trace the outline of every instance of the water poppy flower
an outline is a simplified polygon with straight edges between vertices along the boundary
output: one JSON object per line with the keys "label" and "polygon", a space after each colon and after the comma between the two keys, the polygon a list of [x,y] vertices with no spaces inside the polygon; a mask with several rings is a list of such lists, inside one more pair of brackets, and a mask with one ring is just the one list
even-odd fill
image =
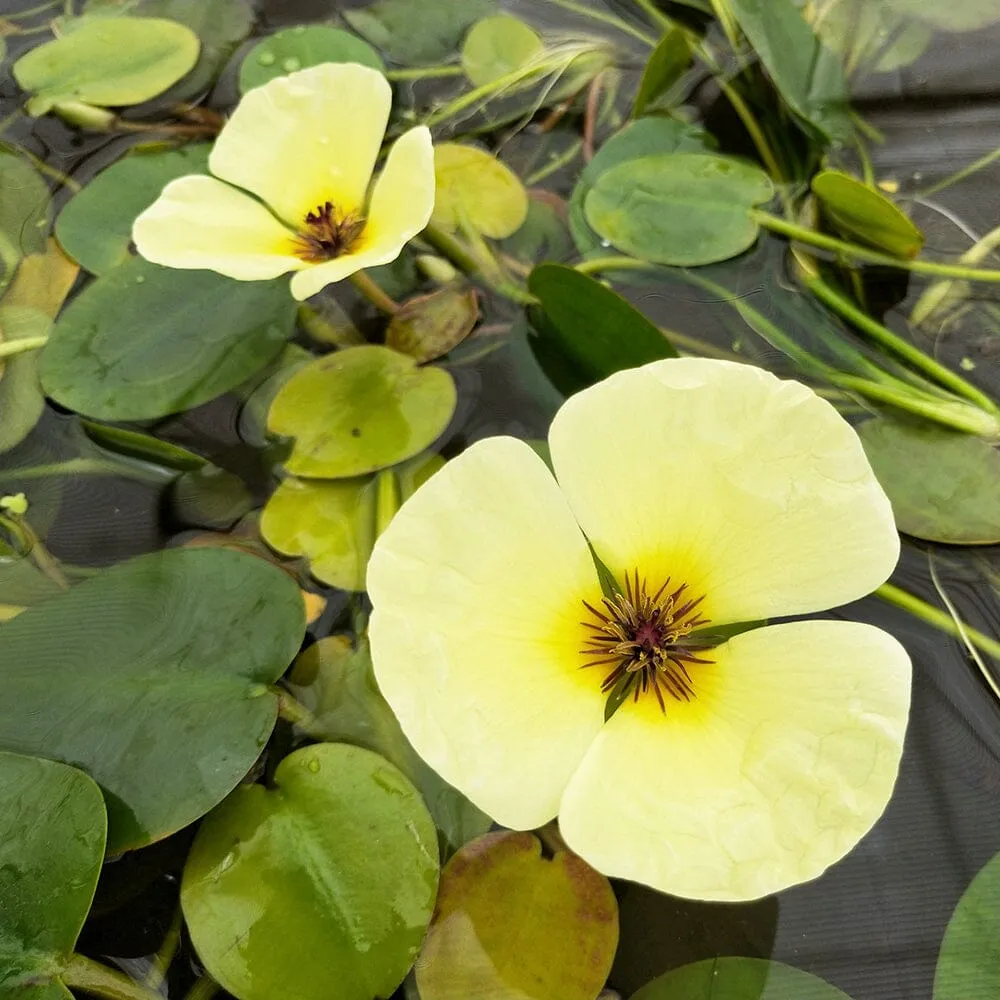
{"label": "water poppy flower", "polygon": [[435,186],[432,141],[427,127],[411,128],[393,144],[380,175],[371,183],[391,108],[391,86],[381,73],[363,65],[326,63],[277,78],[245,94],[219,135],[208,159],[212,176],[190,175],[169,182],[155,202],[134,222],[133,239],[140,254],[152,262],[174,268],[209,269],[238,280],[265,280],[292,271],[291,292],[300,301],[360,270],[395,260],[406,243],[426,226],[433,208]]}
{"label": "water poppy flower", "polygon": [[[375,546],[368,570],[371,645],[378,684],[416,750],[436,770],[503,826],[533,829],[556,817],[568,845],[598,870],[684,897],[723,901],[750,900],[816,877],[852,849],[885,809],[897,774],[909,706],[910,664],[902,645],[878,628],[845,620],[803,620],[756,627],[713,646],[705,629],[815,612],[859,598],[888,577],[900,547],[890,508],[852,428],[812,390],[744,364],[678,358],[618,373],[567,400],[552,422],[548,440],[555,477],[529,446],[508,436],[481,440],[446,465],[403,505]],[[592,551],[619,582],[610,596],[603,593]],[[625,698],[606,722],[610,693]]]}

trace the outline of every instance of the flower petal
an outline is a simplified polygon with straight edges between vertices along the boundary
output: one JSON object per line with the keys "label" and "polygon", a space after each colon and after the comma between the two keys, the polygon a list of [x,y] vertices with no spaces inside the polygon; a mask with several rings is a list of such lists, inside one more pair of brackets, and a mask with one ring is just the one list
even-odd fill
{"label": "flower petal", "polygon": [[620,372],[569,399],[554,418],[549,438],[556,475],[582,528],[603,561],[620,579],[626,570],[638,568],[655,588],[667,577],[689,585],[691,595],[706,595],[701,611],[716,624],[819,611],[858,598],[886,580],[898,558],[899,544],[889,503],[874,476],[856,433],[829,404],[797,381],[783,381],[754,366],[685,357]]}
{"label": "flower petal", "polygon": [[693,675],[696,697],[691,703],[668,701],[665,715],[650,696],[624,704],[612,718],[570,782],[560,806],[560,830],[570,847],[602,873],[634,880],[672,894],[704,900],[733,901],[754,899],[814,878],[850,851],[884,811],[897,775],[909,707],[910,665],[906,652],[893,637],[869,625],[836,621],[802,621],[745,632],[713,652],[716,662]]}
{"label": "flower petal", "polygon": [[582,599],[599,600],[600,592],[592,557],[551,474],[526,444],[501,436],[474,444],[432,477],[401,508],[377,543],[368,568],[367,586],[374,606],[369,629],[377,683],[417,752],[437,772],[501,824],[518,829],[536,828],[554,817],[564,787],[602,725],[604,705],[599,669],[581,671]]}
{"label": "flower petal", "polygon": [[391,103],[391,86],[379,71],[354,63],[325,63],[272,80],[246,93],[217,139],[209,159],[209,167],[214,174],[257,195],[291,226],[299,227],[307,214],[330,200],[342,214],[363,211],[367,191],[388,120]]}
{"label": "flower petal", "polygon": [[265,280],[307,266],[291,253],[290,233],[266,208],[241,191],[208,176],[190,174],[167,183],[157,201],[138,216],[133,226],[133,239],[140,254],[153,263],[180,269],[207,269],[240,280]]}
{"label": "flower petal", "polygon": [[375,183],[365,228],[357,244],[358,249],[303,271],[292,279],[292,296],[300,300],[310,297],[327,285],[341,280],[362,269],[382,265],[396,259],[406,243],[424,229],[433,210],[435,187],[432,144],[429,130],[422,126],[409,130],[396,141],[388,154],[384,170]]}

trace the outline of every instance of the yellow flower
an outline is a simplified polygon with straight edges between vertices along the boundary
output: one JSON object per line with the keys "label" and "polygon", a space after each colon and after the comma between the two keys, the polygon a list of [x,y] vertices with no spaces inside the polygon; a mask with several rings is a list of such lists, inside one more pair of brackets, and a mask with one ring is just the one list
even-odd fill
{"label": "yellow flower", "polygon": [[[862,596],[889,576],[900,551],[891,511],[852,428],[812,390],[747,365],[680,358],[618,373],[567,401],[554,418],[548,438],[556,479],[526,443],[504,436],[482,440],[451,461],[404,504],[375,547],[368,571],[371,645],[378,684],[420,756],[502,825],[534,829],[557,816],[568,845],[601,872],[695,899],[732,901],[756,898],[818,876],[853,847],[883,812],[896,778],[908,712],[911,665],[894,638],[870,625],[835,620],[798,621],[755,628],[712,648],[699,641],[699,629],[820,611]],[[588,543],[621,585],[615,600],[604,600]],[[605,723],[609,688],[628,683],[628,697]]]}
{"label": "yellow flower", "polygon": [[183,176],[167,184],[157,201],[136,219],[132,236],[140,254],[152,262],[174,268],[209,269],[238,280],[264,280],[292,271],[291,292],[300,301],[360,270],[395,260],[406,243],[426,226],[433,208],[435,184],[431,135],[426,127],[413,128],[397,139],[368,195],[391,107],[391,86],[380,72],[362,65],[327,63],[277,78],[245,95],[216,140],[208,161],[212,175]]}

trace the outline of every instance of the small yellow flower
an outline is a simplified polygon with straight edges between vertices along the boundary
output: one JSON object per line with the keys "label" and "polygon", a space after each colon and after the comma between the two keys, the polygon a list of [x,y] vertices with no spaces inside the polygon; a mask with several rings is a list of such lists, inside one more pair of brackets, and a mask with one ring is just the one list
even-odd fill
{"label": "small yellow flower", "polygon": [[213,176],[184,176],[167,184],[157,201],[136,219],[132,236],[140,254],[152,262],[174,268],[208,269],[239,280],[265,280],[292,271],[291,292],[299,301],[361,269],[393,261],[406,243],[426,226],[433,208],[435,187],[432,143],[428,128],[416,127],[403,134],[391,148],[380,176],[370,184],[391,108],[391,86],[380,72],[362,65],[327,63],[277,78],[245,95],[216,140],[208,161]]}
{"label": "small yellow flower", "polygon": [[[376,545],[368,570],[371,645],[378,684],[417,751],[431,766],[503,826],[533,829],[557,816],[567,844],[598,870],[681,896],[718,901],[748,900],[818,876],[855,846],[884,810],[897,774],[909,707],[910,663],[898,641],[870,625],[838,620],[798,621],[755,628],[714,647],[699,639],[703,629],[825,610],[866,594],[890,574],[900,551],[891,511],[852,428],[811,390],[748,365],[680,358],[621,372],[568,400],[554,418],[548,440],[557,479],[525,443],[504,436],[479,441],[444,467],[404,504]],[[614,599],[604,600],[588,543],[621,585]],[[624,686],[628,697],[605,723],[608,694]]]}

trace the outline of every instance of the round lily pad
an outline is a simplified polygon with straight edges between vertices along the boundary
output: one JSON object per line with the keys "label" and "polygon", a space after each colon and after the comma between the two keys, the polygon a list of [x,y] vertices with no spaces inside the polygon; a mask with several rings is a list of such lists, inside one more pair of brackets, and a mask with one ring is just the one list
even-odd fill
{"label": "round lily pad", "polygon": [[260,559],[233,551],[203,548],[167,550],[142,556],[101,572],[62,595],[27,610],[0,629],[0,745],[17,751],[72,763],[86,770],[104,791],[109,817],[109,850],[116,852],[141,846],[182,828],[215,806],[249,770],[275,725],[278,699],[266,689],[284,672],[298,649],[304,630],[303,605],[297,586],[287,574]]}
{"label": "round lily pad", "polygon": [[357,63],[385,72],[385,65],[380,55],[365,41],[352,33],[327,25],[298,25],[281,30],[262,40],[249,51],[240,65],[239,78],[240,92],[244,93],[277,77],[323,63]]}
{"label": "round lily pad", "polygon": [[294,330],[296,307],[285,278],[243,283],[209,271],[177,270],[156,265],[134,256],[91,283],[60,315],[41,359],[41,381],[47,393],[63,405],[89,417],[114,421],[153,419],[194,407],[240,385],[280,353]]}
{"label": "round lily pad", "polygon": [[34,95],[27,105],[29,113],[39,116],[61,102],[82,102],[103,107],[139,104],[161,93],[191,70],[198,58],[200,46],[198,38],[190,29],[174,21],[156,18],[118,18],[88,17],[74,30],[29,51],[13,65],[13,74],[20,87]]}
{"label": "round lily pad", "polygon": [[502,14],[482,19],[473,26],[466,37],[461,50],[461,61],[464,72],[474,86],[483,86],[520,68],[541,52],[544,48],[541,38],[528,24],[513,16]]}
{"label": "round lily pad", "polygon": [[188,174],[207,174],[210,143],[196,143],[174,150],[134,151],[101,172],[67,203],[56,220],[55,233],[63,249],[84,268],[94,274],[100,275],[129,259],[132,226],[137,216],[154,202],[169,181]]}
{"label": "round lily pad", "polygon": [[285,466],[295,476],[336,479],[360,476],[401,462],[428,447],[447,428],[458,398],[453,380],[447,372],[437,367],[418,367],[413,359],[383,346],[367,345],[341,350],[314,361],[295,372],[275,396],[268,414],[269,432],[294,438],[293,450]]}
{"label": "round lily pad", "polygon": [[0,907],[0,995],[21,1000],[71,1000],[71,994],[58,977],[74,946],[90,907],[104,858],[106,818],[100,789],[84,772],[60,763],[0,751]]}
{"label": "round lily pad", "polygon": [[601,174],[586,197],[584,206],[588,224],[604,239],[621,251],[652,262],[678,266],[697,266],[728,259],[751,247],[757,236],[758,225],[751,215],[753,207],[772,198],[774,191],[769,177],[756,166],[733,158],[701,153],[680,153],[668,155],[654,155],[624,162]]}
{"label": "round lily pad", "polygon": [[460,849],[443,870],[435,915],[415,970],[421,1000],[466,1000],[475,995],[507,1000],[593,1000],[601,990],[610,970],[618,939],[618,910],[609,881],[567,850],[558,853],[551,859],[542,858],[540,842],[533,834],[501,831],[484,835]]}
{"label": "round lily pad", "polygon": [[392,995],[411,966],[432,913],[439,876],[435,828],[416,790],[397,768],[369,750],[327,742],[296,750],[278,765],[269,789],[259,785],[240,787],[202,824],[183,873],[181,902],[194,945],[211,975],[239,1000],[270,1000],[283,995],[301,1000],[365,1000]]}
{"label": "round lily pad", "polygon": [[528,209],[528,197],[521,181],[511,170],[492,155],[479,147],[457,143],[441,143],[434,146],[436,196],[432,222],[452,232],[466,224],[488,237],[502,239],[512,235],[524,222]]}

